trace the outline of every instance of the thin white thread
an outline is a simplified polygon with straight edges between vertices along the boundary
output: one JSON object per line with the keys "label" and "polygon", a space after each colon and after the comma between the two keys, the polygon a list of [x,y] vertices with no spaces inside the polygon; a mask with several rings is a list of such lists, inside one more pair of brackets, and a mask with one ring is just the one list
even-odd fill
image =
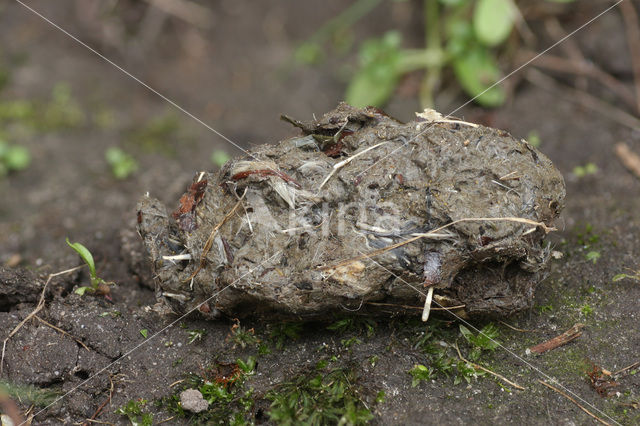
{"label": "thin white thread", "polygon": [[[599,413],[612,421],[616,424],[620,425],[620,423],[585,400],[563,385],[557,380],[545,373],[529,362],[486,334],[470,323],[459,316],[449,309],[444,309],[458,320],[484,336],[503,349],[508,353],[548,380],[556,384],[564,390],[572,395]],[[372,258],[367,258],[396,278],[400,280],[417,292],[426,297],[425,293],[391,271]],[[434,299],[431,301],[441,308],[446,308],[439,303]],[[358,249],[362,256],[366,254]]]}
{"label": "thin white thread", "polygon": [[14,0],[18,3],[72,39],[129,77],[153,93],[161,98],[186,115],[217,135],[224,140],[254,159],[258,160],[255,156],[230,139],[178,104],[129,72],[111,60],[106,57],[96,50],[67,31],[38,12],[20,0]]}
{"label": "thin white thread", "polygon": [[[33,415],[34,418],[49,408],[65,398],[104,372],[111,367],[119,363],[138,349],[148,343],[156,337],[179,322],[192,313],[199,309],[201,305],[208,302],[233,285],[281,253],[282,250],[279,251],[229,284],[196,306],[162,329],[140,343],[128,351],[117,359],[101,369],[82,382],[65,393]],[[19,426],[26,424],[26,421]]]}

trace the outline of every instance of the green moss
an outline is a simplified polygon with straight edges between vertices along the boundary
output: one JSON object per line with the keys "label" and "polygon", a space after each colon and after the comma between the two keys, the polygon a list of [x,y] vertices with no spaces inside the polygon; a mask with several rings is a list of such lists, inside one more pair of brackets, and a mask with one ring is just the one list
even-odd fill
{"label": "green moss", "polygon": [[[279,424],[306,424],[310,425],[333,424],[349,424],[354,425],[365,424],[374,417],[361,397],[362,392],[357,387],[358,378],[353,369],[337,368],[330,369],[325,362],[317,366],[315,370],[298,375],[290,381],[281,384],[267,393],[266,398],[272,401],[268,414],[271,420]],[[380,400],[380,392],[375,399]]]}

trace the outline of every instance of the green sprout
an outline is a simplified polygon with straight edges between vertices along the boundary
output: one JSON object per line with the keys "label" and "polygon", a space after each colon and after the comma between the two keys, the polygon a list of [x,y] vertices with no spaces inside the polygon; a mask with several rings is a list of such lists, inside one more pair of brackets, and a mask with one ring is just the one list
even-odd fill
{"label": "green sprout", "polygon": [[142,329],[141,328],[140,333],[145,339],[148,337],[148,330],[146,329]]}
{"label": "green sprout", "polygon": [[582,306],[581,309],[582,314],[586,317],[592,314],[593,312],[593,308],[588,304],[586,304]]}
{"label": "green sprout", "polygon": [[107,282],[97,276],[94,259],[90,251],[85,246],[78,242],[72,244],[67,237],[66,242],[73,250],[77,252],[88,267],[89,266],[91,286],[82,286],[75,290],[76,294],[82,295],[86,292],[108,295],[109,293],[109,285],[114,284],[111,282]]}
{"label": "green sprout", "polygon": [[586,253],[585,257],[587,261],[591,261],[594,264],[596,264],[598,260],[601,256],[600,252],[596,251],[588,251],[590,252]]}
{"label": "green sprout", "polygon": [[194,329],[188,331],[188,343],[191,344],[195,342],[196,340],[199,341],[205,336],[207,331],[204,329]]}
{"label": "green sprout", "polygon": [[128,177],[138,169],[138,164],[134,157],[117,147],[109,147],[105,153],[105,158],[107,162],[111,167],[112,174],[117,179],[122,180]]}
{"label": "green sprout", "polygon": [[433,369],[420,364],[416,364],[410,371],[409,369],[409,373],[412,377],[412,387],[416,387],[423,381],[427,381],[431,380],[433,375],[434,371]]}
{"label": "green sprout", "polygon": [[212,163],[218,167],[222,167],[226,162],[230,160],[230,156],[226,151],[222,150],[214,150],[211,156],[211,159]]}
{"label": "green sprout", "polygon": [[114,412],[117,414],[127,416],[132,426],[151,426],[153,423],[153,418],[152,414],[144,412],[144,408],[148,402],[147,400],[143,399],[136,400],[132,400],[128,401],[125,405],[119,408]]}
{"label": "green sprout", "polygon": [[30,164],[31,158],[29,150],[25,147],[17,145],[11,145],[7,142],[1,139],[0,140],[0,178],[12,171],[17,171],[25,169]]}
{"label": "green sprout", "polygon": [[596,174],[599,170],[597,165],[591,162],[587,163],[583,166],[578,166],[574,167],[573,172],[574,175],[578,178],[582,178],[586,176]]}
{"label": "green sprout", "polygon": [[481,329],[477,335],[474,335],[468,328],[463,325],[460,325],[460,331],[465,340],[474,347],[469,355],[469,359],[476,362],[479,358],[483,350],[488,351],[493,351],[501,344],[496,340],[499,334],[498,328],[494,325],[490,323]]}

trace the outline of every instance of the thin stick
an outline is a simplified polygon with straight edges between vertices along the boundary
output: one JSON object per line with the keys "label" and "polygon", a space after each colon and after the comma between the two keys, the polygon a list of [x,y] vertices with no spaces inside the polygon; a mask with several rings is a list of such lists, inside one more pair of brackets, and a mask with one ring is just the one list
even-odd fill
{"label": "thin stick", "polygon": [[540,354],[564,345],[581,336],[582,334],[582,327],[583,329],[585,324],[577,323],[568,330],[561,334],[551,339],[530,348],[527,350],[533,353]]}
{"label": "thin stick", "polygon": [[630,365],[619,370],[612,374],[612,376],[616,376],[633,368],[640,366],[640,361],[639,361]]}
{"label": "thin stick", "polygon": [[638,25],[638,15],[634,7],[632,2],[623,2],[618,5],[621,9],[621,14],[624,20],[627,38],[628,46],[630,52],[632,63],[636,95],[636,103],[637,113],[640,114],[640,29]]}
{"label": "thin stick", "polygon": [[[635,109],[636,105],[635,97],[629,92],[628,88],[615,78],[592,63],[585,61],[576,62],[558,56],[550,55],[546,55],[537,59],[532,65],[538,68],[543,68],[547,70],[589,77],[595,80],[613,92],[631,108]],[[522,62],[529,60],[535,56],[535,52],[526,51],[521,53]]]}
{"label": "thin stick", "polygon": [[199,264],[196,270],[192,273],[190,277],[182,282],[188,282],[192,280],[200,271],[204,267],[206,262],[206,258],[213,244],[214,239],[217,232],[226,222],[234,213],[236,210],[242,203],[243,198],[247,191],[245,191],[243,195],[229,212],[225,216],[213,229],[207,241],[206,242],[201,255]]}
{"label": "thin stick", "polygon": [[45,325],[69,337],[75,341],[88,351],[90,350],[81,340],[75,337],[66,331],[48,322],[36,315],[33,317]]}
{"label": "thin stick", "polygon": [[[366,304],[376,306],[386,306],[407,309],[423,310],[424,308],[420,306],[416,306],[404,305],[390,303],[370,302],[366,302]],[[465,303],[460,305],[445,307],[431,307],[431,311],[446,311],[460,309],[466,307]]]}
{"label": "thin stick", "polygon": [[45,295],[48,285],[53,277],[73,272],[85,266],[81,265],[70,269],[49,275],[41,293],[39,301],[35,309],[17,325],[3,342],[2,354],[0,358],[0,377],[2,374],[3,370],[6,347],[8,340],[15,335],[20,328],[28,321],[32,318],[44,307],[45,301]]}
{"label": "thin stick", "polygon": [[93,422],[98,416],[102,411],[107,404],[111,401],[114,389],[114,384],[111,376],[109,376],[110,385],[109,394],[108,398],[101,404],[89,419],[83,423],[83,426],[88,426],[89,422]]}
{"label": "thin stick", "polygon": [[538,330],[530,330],[517,328],[509,324],[504,321],[500,320],[501,323],[511,329],[515,331],[526,333],[524,332],[535,332]]}
{"label": "thin stick", "polygon": [[637,177],[640,178],[640,156],[634,152],[623,142],[620,142],[615,145],[614,149],[616,154],[618,158],[629,171]]}
{"label": "thin stick", "polygon": [[557,83],[554,79],[539,71],[531,69],[525,74],[525,78],[531,83],[546,90],[551,92],[556,96],[564,91],[567,95],[563,96],[565,100],[570,101],[591,109],[601,115],[632,129],[640,129],[640,120],[624,111],[585,92]]}
{"label": "thin stick", "polygon": [[329,174],[323,181],[318,188],[319,191],[327,182],[338,170],[346,165],[352,161],[356,158],[362,155],[371,150],[383,145],[390,143],[389,140],[385,142],[381,142],[377,144],[367,148],[352,156],[344,160],[337,163],[333,166],[333,170]]}
{"label": "thin stick", "polygon": [[525,390],[525,388],[513,382],[501,375],[490,370],[486,368],[481,365],[471,362],[462,356],[457,344],[456,342],[455,347],[457,352],[460,359],[464,362],[471,365],[475,368],[486,372],[496,377],[519,390]]}
{"label": "thin stick", "polygon": [[144,0],[148,3],[165,13],[174,16],[202,29],[209,29],[215,20],[211,10],[192,1],[184,0]]}
{"label": "thin stick", "polygon": [[568,399],[576,405],[583,411],[596,420],[605,425],[611,426],[611,424],[598,417],[594,414],[589,411],[570,396],[565,393],[559,389],[547,383],[542,380],[538,379],[538,382],[551,389],[555,391],[563,396]]}
{"label": "thin stick", "polygon": [[414,234],[414,237],[405,240],[385,247],[341,262],[332,266],[324,266],[317,268],[321,270],[325,270],[337,268],[359,260],[370,258],[413,242],[423,238],[441,237],[438,232],[459,223],[466,222],[504,221],[522,223],[542,227],[546,234],[557,229],[554,227],[550,227],[542,222],[536,222],[530,219],[514,217],[505,217],[503,218],[462,218],[432,230],[426,233]]}

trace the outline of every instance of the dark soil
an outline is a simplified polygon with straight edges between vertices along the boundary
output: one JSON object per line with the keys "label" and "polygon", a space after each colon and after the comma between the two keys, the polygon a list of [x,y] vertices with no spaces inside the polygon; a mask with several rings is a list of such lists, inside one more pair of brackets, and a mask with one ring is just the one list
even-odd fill
{"label": "dark soil", "polygon": [[[254,388],[251,407],[245,413],[257,423],[268,421],[273,392],[284,392],[284,383],[325,368],[349,370],[348,386],[359,402],[373,413],[375,424],[512,424],[588,424],[594,420],[567,399],[538,383],[555,379],[588,409],[611,423],[639,423],[640,373],[620,377],[613,396],[604,399],[592,388],[588,374],[594,364],[613,372],[640,361],[639,281],[627,278],[613,283],[614,275],[640,269],[640,180],[623,168],[612,147],[622,140],[640,154],[640,134],[580,104],[568,90],[545,91],[522,80],[525,70],[509,79],[513,92],[508,105],[490,112],[471,105],[456,113],[466,120],[504,129],[519,138],[538,132],[542,150],[563,173],[567,186],[566,207],[560,218],[561,230],[550,238],[563,257],[554,261],[551,274],[538,285],[533,309],[496,323],[502,348],[484,352],[478,362],[524,387],[523,391],[487,375],[459,383],[436,368],[432,352],[457,341],[467,358],[472,349],[459,334],[459,323],[445,313],[424,325],[410,316],[340,322],[340,317],[302,325],[243,319],[240,324],[227,317],[216,321],[177,317],[156,304],[154,286],[134,241],[137,199],[146,192],[172,207],[189,185],[196,170],[214,170],[209,156],[216,148],[238,155],[232,146],[18,4],[13,2],[0,6],[0,67],[9,78],[0,95],[0,105],[20,100],[50,105],[53,86],[63,81],[69,86],[73,105],[63,104],[65,121],[39,114],[35,123],[25,120],[5,125],[6,138],[29,148],[33,158],[31,166],[0,181],[0,307],[0,337],[2,341],[35,308],[47,276],[82,264],[64,239],[83,242],[95,256],[99,277],[116,282],[109,297],[74,294],[73,288],[89,283],[87,268],[52,278],[47,286],[45,306],[7,341],[1,382],[55,391],[60,401],[21,398],[20,409],[36,415],[34,424],[70,424],[91,418],[120,425],[128,420],[115,410],[135,400],[158,422],[171,418],[172,425],[202,420],[178,414],[170,397],[190,385],[189,374],[211,378],[210,367],[229,365],[257,356],[255,375],[248,377],[242,389]],[[297,133],[278,119],[280,112],[307,120],[336,106],[344,91],[343,68],[356,60],[332,55],[318,68],[292,67],[290,59],[293,48],[344,7],[343,2],[226,1],[211,6],[215,25],[202,31],[174,17],[148,13],[147,2],[119,2],[114,11],[105,14],[98,2],[29,2],[33,7],[243,147],[277,141]],[[619,11],[615,9],[571,39],[584,55],[634,91],[630,61]],[[353,29],[358,41],[400,27],[409,45],[420,46],[419,2],[389,2],[383,4]],[[137,157],[140,169],[125,181],[116,181],[103,158],[108,146],[118,146]],[[409,121],[418,108],[415,85],[409,77],[386,110],[393,116]],[[559,334],[579,322],[585,324],[583,336],[565,346],[536,357],[526,355],[526,349]],[[567,32],[596,15],[604,6],[578,4],[575,11],[560,16]],[[413,387],[410,371],[418,363],[435,369],[434,377]],[[436,101],[438,109],[446,113],[466,100],[447,91]],[[532,23],[541,50],[550,44],[540,22]],[[597,164],[598,172],[581,177],[572,170],[591,162]],[[615,102],[613,95],[592,84],[586,88],[595,95]],[[433,343],[426,351],[421,338],[430,335]],[[474,321],[468,328],[485,326],[486,322]],[[384,392],[384,402],[375,402],[379,392]],[[565,56],[562,45],[552,52]]]}

